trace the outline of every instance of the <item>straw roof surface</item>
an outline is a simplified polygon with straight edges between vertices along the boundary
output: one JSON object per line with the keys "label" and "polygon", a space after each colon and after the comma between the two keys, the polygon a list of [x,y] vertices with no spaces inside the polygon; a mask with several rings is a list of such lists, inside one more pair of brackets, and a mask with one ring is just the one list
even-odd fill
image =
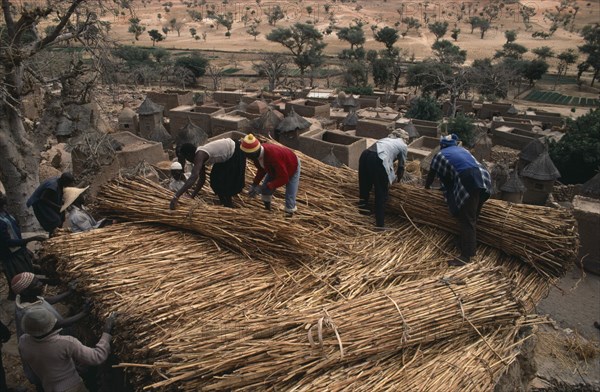
{"label": "straw roof surface", "polygon": [[118,116],[118,121],[128,121],[134,119],[136,115],[136,112],[129,107],[128,106],[124,106]]}
{"label": "straw roof surface", "polygon": [[358,122],[358,117],[356,113],[357,112],[353,110],[349,112],[343,120],[342,123],[342,125],[349,126],[356,126]]}
{"label": "straw roof surface", "polygon": [[527,144],[521,151],[518,157],[528,162],[532,162],[540,156],[546,149],[546,145],[539,138],[535,138]]}
{"label": "straw roof surface", "polygon": [[560,173],[552,161],[547,151],[544,151],[540,156],[522,170],[521,176],[524,177],[542,181],[546,181],[555,180],[561,177]]}
{"label": "straw roof surface", "polygon": [[598,173],[585,183],[583,185],[581,189],[581,195],[594,198],[600,198],[600,173]]}
{"label": "straw roof surface", "polygon": [[137,110],[137,113],[141,115],[149,115],[158,113],[162,113],[163,110],[163,106],[155,103],[149,98],[147,96],[145,99]]}
{"label": "straw roof surface", "polygon": [[[454,256],[453,233],[458,229],[440,193],[395,183],[391,188],[386,231],[372,231],[372,218],[357,211],[357,172],[347,167],[330,167],[297,151],[302,163],[298,210],[291,219],[283,217],[283,190],[275,190],[272,212],[263,210],[261,201],[242,196],[234,198],[235,210],[213,204],[210,192],[200,192],[198,201],[182,197],[175,211],[168,208],[172,193],[146,180],[120,180],[103,189],[98,200],[100,210],[119,219],[132,221],[89,232],[54,237],[45,242],[44,252],[57,258],[57,267],[62,277],[78,280],[78,290],[94,301],[93,313],[101,318],[114,309],[121,315],[116,329],[114,349],[136,390],[299,390],[380,391],[425,389],[429,391],[491,391],[498,378],[517,357],[522,340],[518,336],[520,328],[540,321],[526,316],[546,294],[550,284],[566,272],[576,257],[577,243],[574,220],[568,211],[539,207],[510,205],[499,201],[485,203],[481,217],[480,243],[472,265],[454,270],[447,267],[446,260]],[[247,181],[254,176],[249,166]]]}
{"label": "straw roof surface", "polygon": [[270,132],[274,131],[284,118],[284,115],[278,111],[268,107],[267,111],[260,117],[252,121],[252,126],[257,130]]}
{"label": "straw roof surface", "polygon": [[526,188],[520,179],[518,174],[516,170],[513,170],[510,175],[507,181],[501,186],[500,190],[504,192],[513,193],[517,193],[524,192]]}
{"label": "straw roof surface", "polygon": [[282,133],[293,132],[297,130],[301,130],[309,128],[311,125],[311,123],[303,117],[299,115],[295,112],[293,107],[288,114],[279,124],[276,128],[277,131]]}
{"label": "straw roof surface", "polygon": [[208,134],[199,126],[193,123],[188,116],[188,120],[185,126],[180,129],[177,134],[175,142],[177,146],[179,146],[185,143],[189,143],[198,146],[202,145],[206,143],[208,139]]}
{"label": "straw roof surface", "polygon": [[332,148],[328,154],[323,158],[320,161],[330,166],[336,167],[340,167],[344,165],[343,164],[336,156]]}

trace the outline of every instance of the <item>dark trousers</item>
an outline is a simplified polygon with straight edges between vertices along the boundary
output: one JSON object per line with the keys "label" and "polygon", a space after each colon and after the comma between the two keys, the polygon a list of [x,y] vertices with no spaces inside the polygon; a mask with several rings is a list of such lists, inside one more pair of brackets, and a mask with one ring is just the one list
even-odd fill
{"label": "dark trousers", "polygon": [[475,255],[477,242],[476,235],[476,227],[477,219],[480,213],[483,204],[485,200],[480,197],[480,190],[477,189],[471,193],[469,198],[463,205],[459,211],[458,218],[460,226],[460,241],[461,257],[467,260],[471,257]]}
{"label": "dark trousers", "polygon": [[359,161],[359,188],[360,206],[364,208],[368,203],[371,191],[374,187],[375,201],[375,209],[376,225],[379,227],[384,227],[385,204],[388,198],[389,182],[388,175],[383,165],[382,161],[378,156],[377,152],[366,150],[361,155]]}

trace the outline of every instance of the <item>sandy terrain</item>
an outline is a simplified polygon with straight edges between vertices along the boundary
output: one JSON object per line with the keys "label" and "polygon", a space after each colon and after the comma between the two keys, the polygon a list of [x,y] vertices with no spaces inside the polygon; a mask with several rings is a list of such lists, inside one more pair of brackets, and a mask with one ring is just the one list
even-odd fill
{"label": "sandy terrain", "polygon": [[[426,28],[423,18],[424,11],[430,16],[430,24],[435,18],[448,21],[450,25],[445,38],[450,39],[450,31],[456,26],[462,30],[456,43],[468,52],[468,61],[493,55],[505,42],[504,31],[514,28],[518,33],[517,42],[530,49],[541,46],[550,46],[557,52],[574,47],[582,42],[576,31],[582,26],[600,20],[600,0],[578,1],[580,9],[576,17],[574,33],[561,28],[550,38],[546,40],[531,38],[531,31],[546,31],[550,23],[543,16],[544,10],[552,10],[560,1],[542,0],[526,1],[526,5],[536,9],[537,13],[531,20],[532,28],[527,32],[520,16],[511,12],[517,5],[506,6],[484,38],[480,40],[478,28],[471,34],[471,27],[466,22],[469,16],[467,7],[463,21],[457,24],[458,6],[463,2],[429,1],[426,9],[422,2],[390,0],[386,1],[359,1],[346,3],[319,1],[263,1],[258,7],[256,1],[242,0],[225,3],[209,1],[207,6],[188,8],[180,1],[175,1],[168,14],[159,1],[154,0],[143,6],[140,0],[135,0],[135,15],[147,29],[136,42],[132,34],[127,32],[130,15],[128,10],[122,10],[126,15],[105,18],[112,23],[111,34],[120,43],[149,46],[153,45],[146,31],[153,29],[161,30],[168,20],[174,18],[185,23],[178,38],[177,32],[170,32],[166,40],[158,43],[157,46],[174,49],[193,49],[239,51],[282,51],[283,47],[264,38],[274,28],[267,23],[264,11],[278,3],[286,14],[286,18],[278,22],[276,27],[286,27],[296,22],[312,21],[323,32],[330,23],[322,5],[329,3],[336,20],[335,27],[349,26],[356,18],[365,22],[364,28],[367,39],[365,49],[383,49],[383,45],[374,40],[370,26],[392,26],[401,19],[397,10],[403,3],[405,7],[404,16],[411,16],[420,19],[422,26],[418,33],[412,29],[407,36],[399,39],[396,46],[405,49],[418,60],[431,56],[430,46],[436,39]],[[213,4],[217,13],[233,12],[234,21],[230,39],[225,36],[226,29],[222,26],[218,27],[209,19],[194,23],[186,11],[192,9],[199,11],[205,16],[207,7]],[[256,40],[247,33],[241,18],[245,12],[252,13],[263,20],[258,29],[261,33]],[[335,55],[348,46],[345,42],[338,39],[335,32],[325,36],[326,47],[325,53]],[[481,10],[487,1],[471,2],[471,15],[476,15],[475,9]],[[192,38],[189,28],[196,28],[200,37],[204,31],[207,35],[206,41]],[[310,17],[305,9],[310,5],[314,10]],[[405,24],[396,27],[401,31],[405,31]]]}

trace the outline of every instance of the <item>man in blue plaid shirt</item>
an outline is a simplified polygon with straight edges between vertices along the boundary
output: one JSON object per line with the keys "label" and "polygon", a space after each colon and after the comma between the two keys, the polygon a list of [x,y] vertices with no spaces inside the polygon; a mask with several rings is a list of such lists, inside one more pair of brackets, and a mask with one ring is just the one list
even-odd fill
{"label": "man in blue plaid shirt", "polygon": [[484,202],[491,196],[491,180],[489,172],[465,149],[459,146],[457,135],[451,134],[440,139],[441,149],[433,158],[425,185],[425,189],[429,189],[436,176],[440,179],[443,192],[451,213],[458,218],[460,226],[460,246],[461,256],[447,262],[451,266],[461,266],[469,262],[471,257],[475,255],[476,245],[476,223]]}

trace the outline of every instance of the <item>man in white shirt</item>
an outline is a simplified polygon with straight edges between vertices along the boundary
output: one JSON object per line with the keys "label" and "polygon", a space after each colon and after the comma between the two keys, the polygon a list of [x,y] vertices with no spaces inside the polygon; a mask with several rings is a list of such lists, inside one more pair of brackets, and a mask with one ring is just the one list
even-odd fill
{"label": "man in white shirt", "polygon": [[[385,204],[388,198],[389,187],[392,183],[400,181],[404,173],[404,167],[407,155],[407,144],[397,135],[394,132],[387,137],[379,140],[370,147],[363,151],[359,160],[359,211],[362,213],[369,212],[368,204],[371,190],[374,188],[375,200],[375,208],[376,226],[380,228],[384,227]],[[394,169],[394,162],[398,160],[398,167],[396,171]]]}

